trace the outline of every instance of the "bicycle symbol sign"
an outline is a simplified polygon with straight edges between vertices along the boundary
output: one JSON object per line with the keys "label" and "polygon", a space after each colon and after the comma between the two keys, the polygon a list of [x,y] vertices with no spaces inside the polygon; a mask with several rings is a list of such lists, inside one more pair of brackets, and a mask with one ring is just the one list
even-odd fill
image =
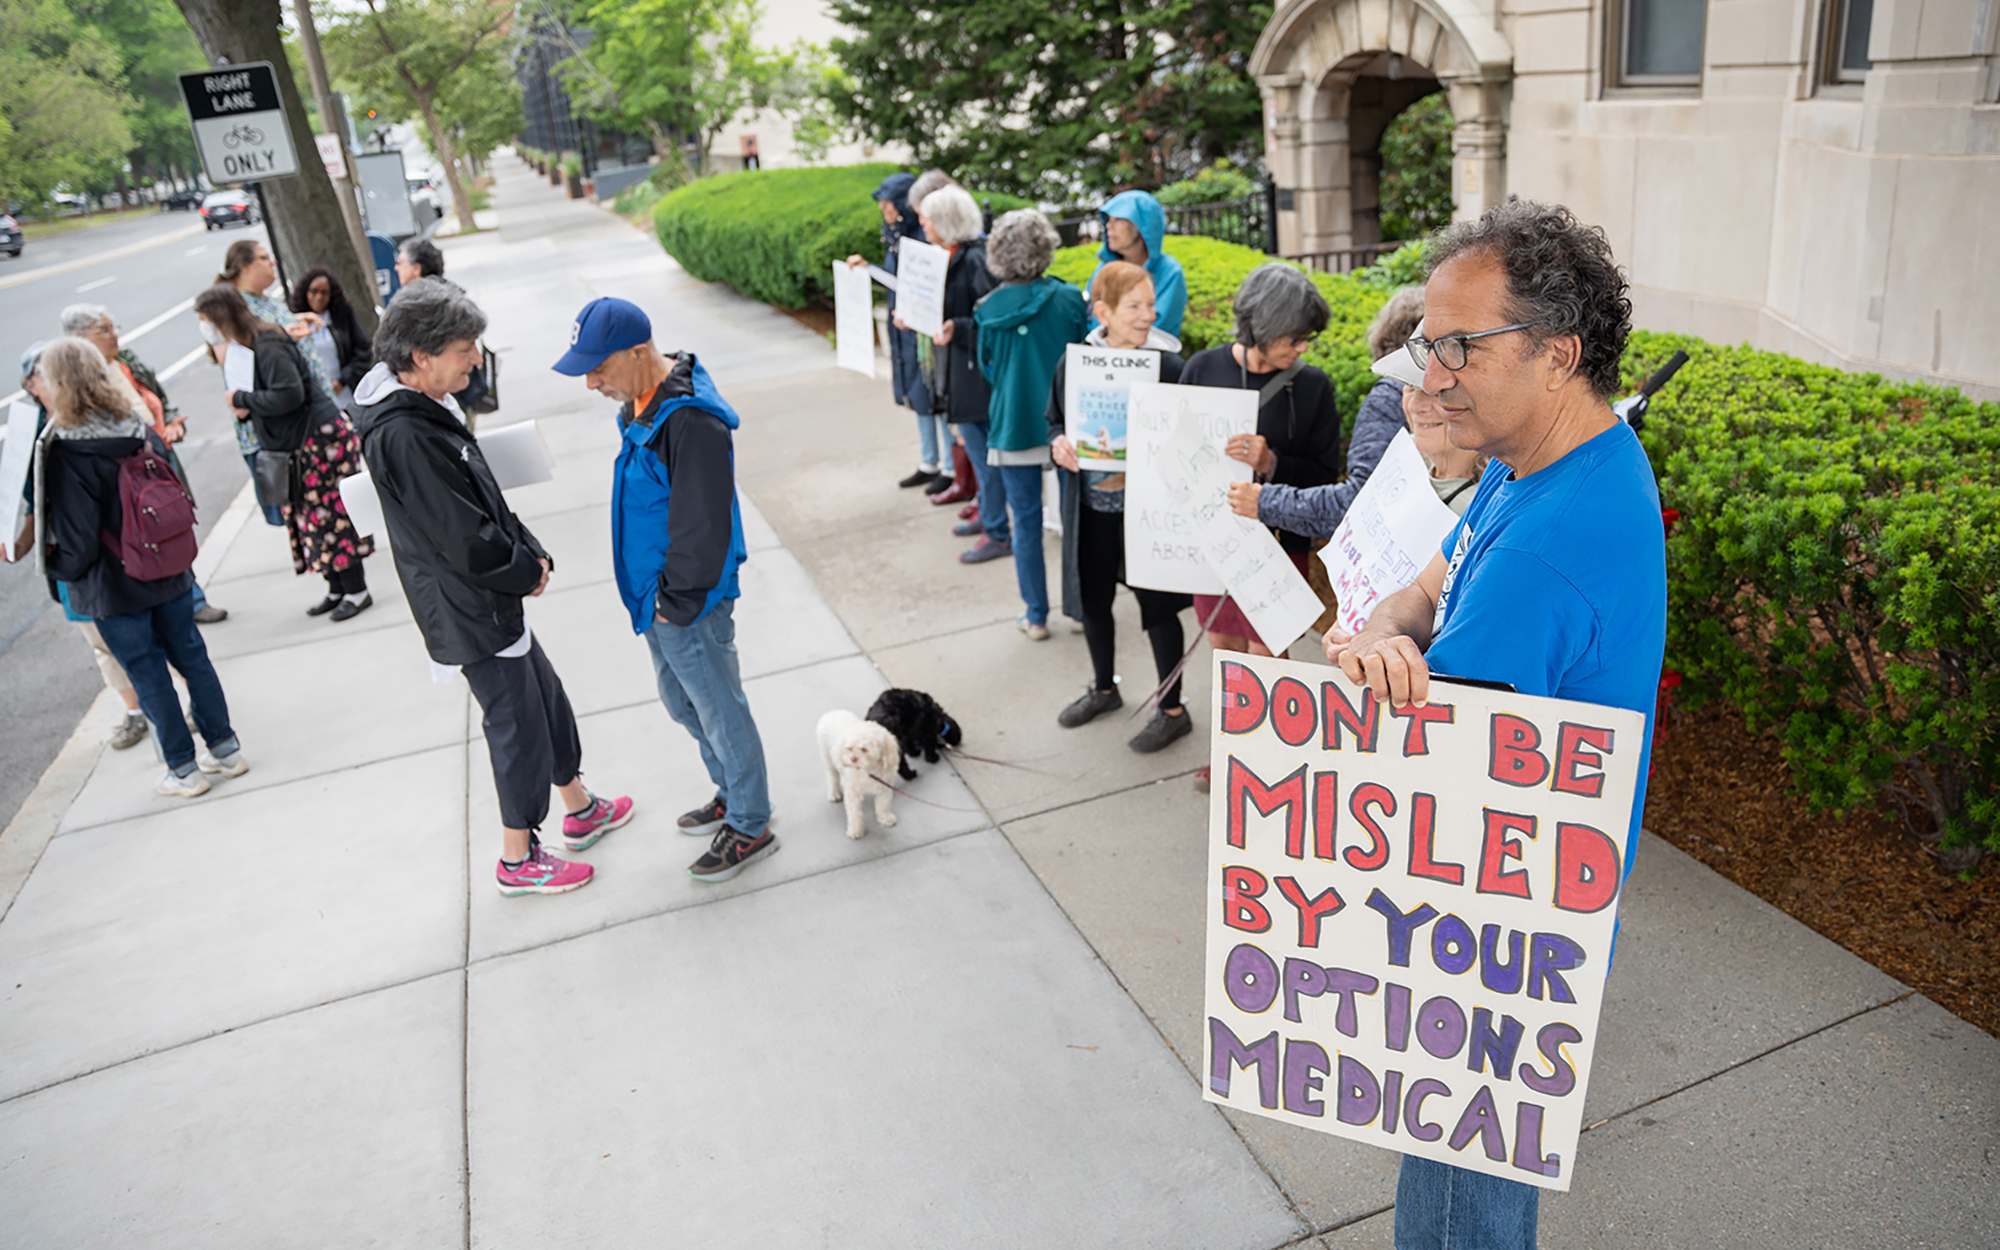
{"label": "bicycle symbol sign", "polygon": [[234,149],[241,145],[253,146],[262,145],[265,141],[264,131],[248,124],[240,124],[225,132],[222,142],[226,148]]}

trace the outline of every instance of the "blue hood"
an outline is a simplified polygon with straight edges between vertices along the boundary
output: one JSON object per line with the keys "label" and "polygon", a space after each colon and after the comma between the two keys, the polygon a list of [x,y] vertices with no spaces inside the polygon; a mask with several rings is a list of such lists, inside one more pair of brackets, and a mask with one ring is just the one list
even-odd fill
{"label": "blue hood", "polygon": [[[891,232],[906,237],[921,237],[921,228],[908,202],[908,194],[915,181],[915,176],[908,173],[898,173],[887,176],[872,194],[873,200],[890,202],[898,214],[898,221],[894,226],[884,223],[885,242]],[[890,267],[893,273],[893,258]]]}
{"label": "blue hood", "polygon": [[[1136,224],[1148,250],[1148,270],[1152,269],[1152,262],[1163,255],[1165,215],[1162,205],[1151,193],[1138,190],[1120,192],[1099,209],[1100,225],[1113,216]],[[1106,262],[1120,259],[1107,240],[1100,248],[1099,261]]]}

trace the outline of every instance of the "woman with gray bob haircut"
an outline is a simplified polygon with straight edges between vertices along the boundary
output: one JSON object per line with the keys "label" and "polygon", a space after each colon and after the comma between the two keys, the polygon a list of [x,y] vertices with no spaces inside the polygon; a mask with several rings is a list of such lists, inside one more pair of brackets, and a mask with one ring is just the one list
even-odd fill
{"label": "woman with gray bob haircut", "polygon": [[392,301],[381,322],[374,344],[375,360],[397,376],[418,367],[416,357],[419,351],[428,357],[439,357],[456,344],[468,344],[477,356],[476,341],[488,325],[486,316],[459,287],[441,280],[425,278],[403,287]]}
{"label": "woman with gray bob haircut", "polygon": [[982,227],[982,216],[979,207],[970,194],[957,185],[948,185],[928,194],[916,211],[931,242],[938,246],[950,248],[978,238]]}

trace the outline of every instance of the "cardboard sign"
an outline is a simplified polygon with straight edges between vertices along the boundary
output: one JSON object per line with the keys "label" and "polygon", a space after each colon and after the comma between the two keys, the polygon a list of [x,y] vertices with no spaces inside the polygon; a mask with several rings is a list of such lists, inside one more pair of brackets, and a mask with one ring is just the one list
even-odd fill
{"label": "cardboard sign", "polygon": [[21,559],[25,553],[13,550],[23,512],[23,491],[31,468],[39,418],[38,406],[31,401],[16,400],[10,406],[5,441],[0,444],[0,548],[9,562]]}
{"label": "cardboard sign", "polygon": [[1389,709],[1334,669],[1235,653],[1216,654],[1207,922],[1205,1098],[1242,1111],[1549,1189],[1571,1186],[1636,793],[1644,719],[1635,712],[1433,681],[1428,705]]}
{"label": "cardboard sign", "polygon": [[1414,583],[1458,519],[1439,499],[1429,480],[1429,471],[1407,430],[1399,431],[1348,510],[1330,542],[1318,553],[1338,598],[1339,624],[1350,633],[1359,633],[1381,599]]}
{"label": "cardboard sign", "polygon": [[1066,347],[1064,389],[1065,432],[1076,452],[1080,469],[1119,472],[1127,468],[1127,410],[1132,385],[1158,383],[1161,353],[1146,349],[1116,349],[1098,345],[1071,344]]}
{"label": "cardboard sign", "polygon": [[[1254,433],[1258,408],[1256,391],[1172,385],[1154,382],[1130,386],[1127,410],[1127,475],[1123,517],[1127,585],[1159,590],[1218,595],[1226,592],[1220,576],[1210,567],[1202,545],[1204,527],[1187,500],[1218,498],[1229,480],[1246,481],[1252,476],[1249,466],[1225,457],[1221,451],[1229,435]],[[1192,417],[1198,450],[1169,461],[1166,446],[1186,416]]]}
{"label": "cardboard sign", "polygon": [[946,250],[917,239],[904,239],[898,246],[897,293],[897,309],[909,329],[933,336],[942,332],[944,287],[950,255]]}
{"label": "cardboard sign", "polygon": [[832,262],[832,274],[836,309],[836,363],[838,367],[855,371],[871,378],[875,377],[875,341],[870,274],[866,268],[849,266],[843,261]]}

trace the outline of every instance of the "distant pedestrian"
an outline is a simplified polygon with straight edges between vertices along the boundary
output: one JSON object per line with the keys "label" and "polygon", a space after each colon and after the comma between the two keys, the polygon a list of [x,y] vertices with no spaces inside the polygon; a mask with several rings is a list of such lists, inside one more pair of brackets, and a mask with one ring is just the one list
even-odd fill
{"label": "distant pedestrian", "polygon": [[[267,292],[277,281],[275,261],[267,245],[251,238],[232,243],[226,251],[224,265],[214,281],[232,285],[242,294],[253,315],[284,330],[295,341],[304,340],[320,326],[320,318],[314,314],[293,314],[283,298],[274,298]],[[259,449],[253,423],[238,420],[234,424],[238,447],[255,479],[255,456]],[[328,396],[334,394],[334,380],[316,353],[305,354],[309,370]],[[269,524],[281,527],[286,523],[281,509],[275,505],[262,505],[263,515]],[[221,365],[225,342],[219,341],[210,344],[217,365]]]}
{"label": "distant pedestrian", "polygon": [[613,470],[612,569],[635,633],[644,634],[651,652],[659,694],[668,714],[694,737],[716,794],[708,803],[679,817],[678,827],[689,835],[712,835],[710,846],[688,869],[698,881],[723,881],[776,850],[765,752],[741,682],[733,616],[740,566],[747,557],[734,480],[732,434],[739,420],[690,351],[665,356],[655,347],[650,320],[637,305],[607,296],[587,304],[576,318],[569,349],[552,367],[622,405],[617,415],[623,437]]}
{"label": "distant pedestrian", "polygon": [[1100,208],[1098,216],[1103,234],[1097,268],[1120,260],[1140,266],[1146,271],[1155,289],[1156,325],[1161,332],[1178,337],[1188,300],[1186,277],[1180,262],[1165,252],[1165,210],[1156,197],[1146,191],[1130,190],[1115,195]]}
{"label": "distant pedestrian", "polygon": [[290,296],[289,307],[296,314],[313,313],[323,322],[302,345],[318,355],[323,368],[333,379],[332,397],[343,411],[349,409],[352,389],[372,366],[372,345],[338,279],[326,266],[313,266],[302,275]]}
{"label": "distant pedestrian", "polygon": [[373,345],[378,362],[356,388],[357,417],[370,471],[380,499],[397,570],[431,661],[460,668],[480,707],[504,831],[495,882],[501,894],[558,893],[576,889],[592,879],[592,866],[555,857],[541,846],[538,832],[549,811],[549,788],[558,788],[566,806],[562,837],[569,851],[583,851],[631,818],[630,798],[598,799],[583,784],[581,739],[569,700],[524,611],[524,599],[544,593],[555,562],[510,509],[452,397],[479,356],[476,341],[487,319],[461,290],[440,281],[421,281],[401,291],[380,324]]}
{"label": "distant pedestrian", "polygon": [[398,249],[394,267],[399,283],[405,287],[424,277],[442,278],[446,274],[443,254],[435,244],[425,238],[414,238],[405,241]]}
{"label": "distant pedestrian", "polygon": [[309,616],[329,615],[334,622],[345,622],[372,606],[362,561],[374,551],[373,539],[359,534],[348,517],[338,484],[363,470],[355,429],[307,368],[308,355],[279,327],[254,316],[238,291],[226,284],[218,284],[195,298],[195,311],[233,343],[254,352],[253,388],[232,391],[228,399],[239,423],[255,425],[259,445],[267,451],[291,453],[286,503],[282,505],[296,574],[318,573],[327,581],[326,597],[305,610]]}
{"label": "distant pedestrian", "polygon": [[[186,570],[150,579],[138,578],[104,537],[124,534],[121,469],[128,458],[146,448],[163,457],[165,447],[108,381],[101,352],[83,340],[64,337],[46,347],[36,367],[49,403],[50,427],[38,446],[35,469],[38,479],[37,548],[48,576],[68,585],[68,605],[91,619],[134,686],[168,770],[155,787],[165,797],[194,797],[211,788],[204,774],[235,778],[248,771],[220,683],[194,618],[192,574]],[[193,719],[207,748],[197,753],[168,666],[179,672],[189,691]]]}

